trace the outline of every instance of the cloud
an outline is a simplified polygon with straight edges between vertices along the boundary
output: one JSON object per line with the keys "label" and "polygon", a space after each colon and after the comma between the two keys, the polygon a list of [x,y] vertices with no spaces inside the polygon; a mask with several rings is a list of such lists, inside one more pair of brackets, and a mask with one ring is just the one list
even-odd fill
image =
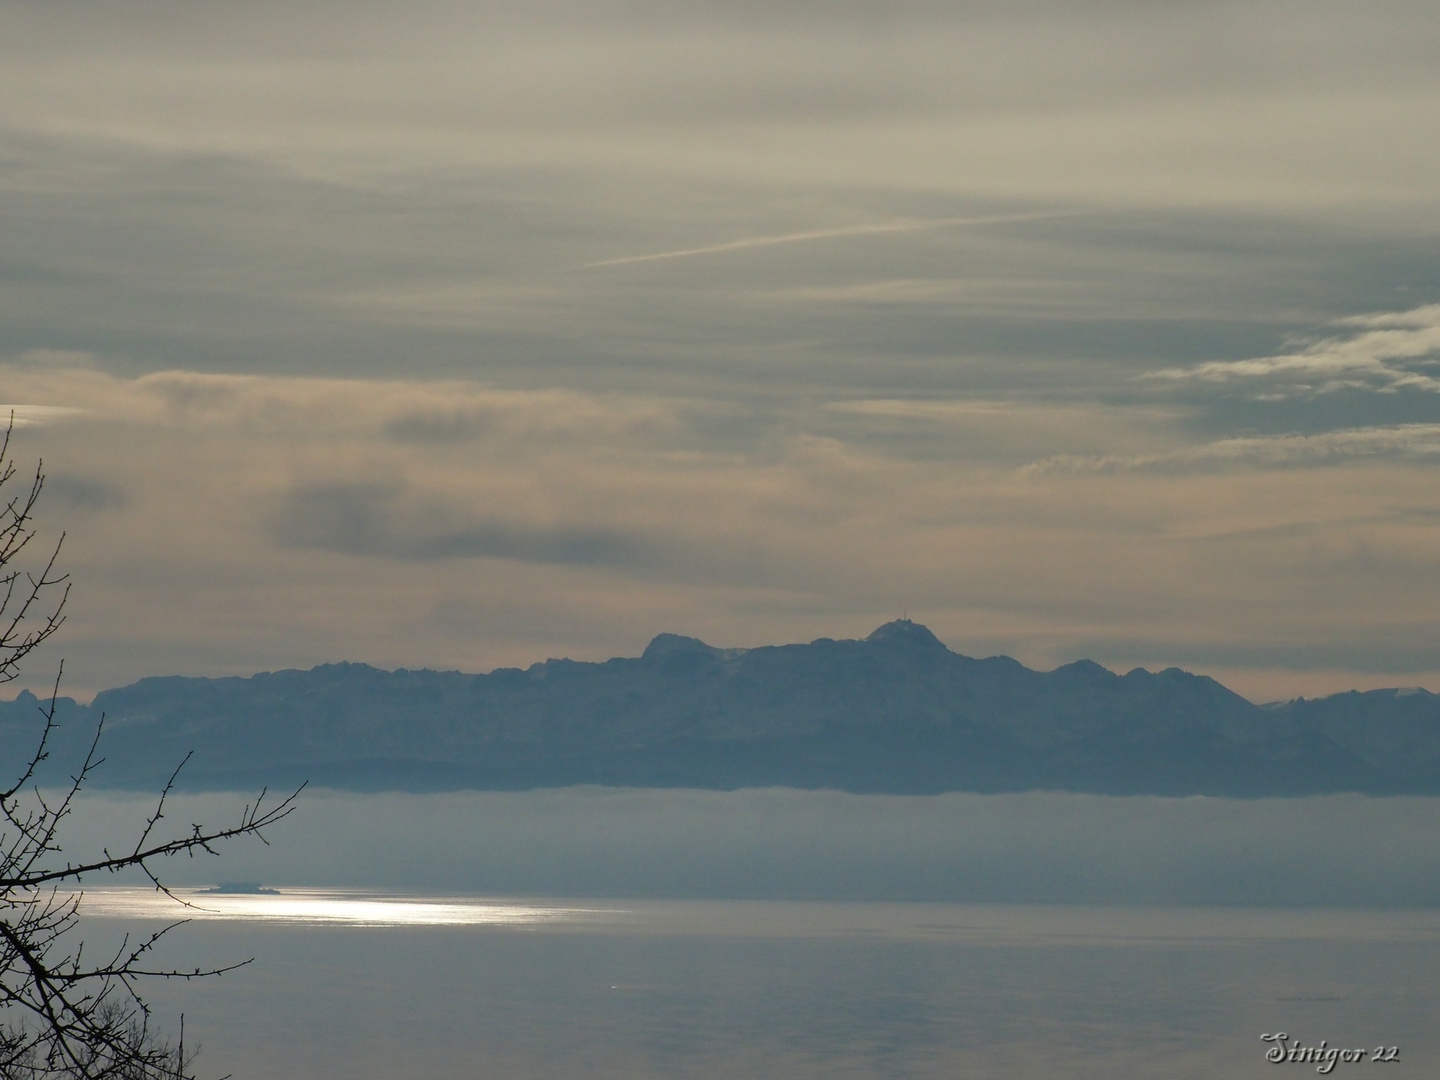
{"label": "cloud", "polygon": [[617,530],[575,525],[537,526],[472,511],[449,500],[410,490],[400,483],[339,483],[307,485],[284,493],[269,520],[275,536],[286,545],[357,555],[416,560],[486,557],[544,564],[632,567],[659,562],[654,543]]}
{"label": "cloud", "polygon": [[115,141],[192,153],[246,156],[331,174],[568,161],[605,173],[684,176],[744,173],[787,184],[797,180],[1034,195],[1107,203],[1115,196],[1154,203],[1257,197],[1288,209],[1303,201],[1331,207],[1353,193],[1425,201],[1435,158],[1422,139],[1433,110],[1433,21],[1423,4],[1327,5],[1302,17],[1286,5],[1092,3],[843,5],[684,5],[547,3],[518,10],[428,2],[358,15],[341,3],[189,10],[156,3],[119,20],[92,1],[8,15],[0,67],[0,122],[20,132]]}
{"label": "cloud", "polygon": [[127,505],[129,498],[124,488],[116,484],[83,476],[51,473],[45,479],[43,494],[47,504],[54,499],[67,509],[89,512],[123,509]]}
{"label": "cloud", "polygon": [[1256,393],[1282,395],[1314,395],[1354,389],[1393,394],[1404,389],[1440,394],[1440,379],[1420,369],[1440,367],[1440,304],[1432,304],[1402,312],[1367,315],[1340,320],[1341,324],[1361,331],[1349,336],[1328,336],[1288,353],[1235,361],[1212,361],[1186,368],[1170,368],[1150,373],[1145,377],[1181,382],[1262,384]]}
{"label": "cloud", "polygon": [[683,258],[819,240],[910,232],[952,227],[1015,223],[1049,218],[1065,215],[1033,213],[963,217],[857,225],[765,236],[752,237],[703,246],[664,252],[617,257],[586,263],[580,269],[593,269]]}
{"label": "cloud", "polygon": [[83,410],[66,406],[37,405],[29,404],[0,404],[0,427],[10,421],[18,428],[55,423],[81,414]]}
{"label": "cloud", "polygon": [[1116,456],[1084,457],[1060,454],[1023,466],[1023,472],[1113,472],[1130,471],[1174,474],[1242,469],[1314,468],[1372,459],[1430,465],[1440,460],[1440,424],[1417,424],[1356,428],[1321,433],[1229,438],[1157,454],[1128,457]]}
{"label": "cloud", "polygon": [[385,433],[398,441],[424,443],[442,443],[469,440],[479,438],[494,430],[498,416],[496,410],[484,408],[453,408],[406,412],[388,421],[385,426]]}
{"label": "cloud", "polygon": [[31,349],[23,352],[13,361],[22,365],[46,368],[86,368],[95,366],[96,358],[92,353],[75,350],[53,349]]}

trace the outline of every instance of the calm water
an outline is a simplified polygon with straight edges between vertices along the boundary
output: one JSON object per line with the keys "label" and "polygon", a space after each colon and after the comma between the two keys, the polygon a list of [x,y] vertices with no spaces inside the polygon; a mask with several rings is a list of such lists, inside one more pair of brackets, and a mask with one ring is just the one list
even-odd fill
{"label": "calm water", "polygon": [[[1259,1034],[1283,1030],[1305,1042],[1344,1047],[1398,1046],[1400,1063],[1337,1064],[1334,1076],[1428,1077],[1440,1074],[1440,911],[1426,910],[1178,908],[718,901],[529,901],[287,889],[282,896],[187,895],[205,908],[177,936],[170,959],[189,965],[255,957],[251,967],[205,983],[156,985],[149,996],[164,1023],[184,1009],[188,1041],[202,1042],[201,1075],[235,1074],[237,1080],[406,1077],[449,1078],[1014,1077],[1297,1077],[1315,1075],[1314,1064],[1267,1064]],[[86,894],[93,927],[111,933],[148,927],[174,909],[143,890],[111,889]]]}

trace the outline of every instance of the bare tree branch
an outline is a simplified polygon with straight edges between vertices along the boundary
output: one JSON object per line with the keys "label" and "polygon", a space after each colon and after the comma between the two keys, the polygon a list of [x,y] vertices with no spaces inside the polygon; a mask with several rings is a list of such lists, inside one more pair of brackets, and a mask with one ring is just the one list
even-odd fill
{"label": "bare tree branch", "polygon": [[[61,831],[87,781],[104,760],[99,753],[104,717],[97,723],[79,768],[50,796],[36,782],[40,766],[49,759],[56,738],[59,672],[47,703],[38,708],[42,722],[33,751],[13,782],[0,789],[0,1080],[194,1080],[183,1039],[174,1047],[153,1029],[140,986],[146,979],[215,977],[251,962],[194,970],[156,965],[151,960],[162,939],[186,920],[180,920],[135,942],[127,935],[115,951],[96,962],[86,958],[81,930],[82,883],[93,875],[138,869],[159,890],[182,906],[193,907],[165,886],[153,863],[180,855],[217,852],[217,845],[247,836],[266,842],[263,832],[293,812],[300,789],[267,807],[265,790],[227,827],[213,829],[194,822],[179,836],[167,837],[160,827],[185,759],[174,770],[134,843],[116,855],[104,848],[101,858],[77,862],[59,861]],[[39,466],[29,484],[6,498],[18,472],[9,451],[14,417],[0,440],[0,684],[17,679],[22,661],[61,627],[70,586],[68,576],[56,571],[63,534],[37,574],[23,571],[14,564],[36,534],[31,521],[45,478]]]}

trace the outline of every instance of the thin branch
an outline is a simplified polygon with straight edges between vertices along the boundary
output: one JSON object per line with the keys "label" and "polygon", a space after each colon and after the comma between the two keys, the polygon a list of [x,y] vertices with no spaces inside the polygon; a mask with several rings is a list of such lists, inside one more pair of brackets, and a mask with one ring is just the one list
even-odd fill
{"label": "thin branch", "polygon": [[[216,830],[192,823],[188,833],[166,839],[159,827],[188,756],[172,772],[134,844],[117,855],[102,848],[102,858],[59,864],[61,833],[92,773],[104,763],[100,751],[105,717],[98,720],[78,767],[55,795],[46,796],[37,780],[57,741],[62,664],[47,702],[37,707],[42,720],[32,753],[17,778],[0,790],[0,1080],[193,1080],[184,1039],[175,1050],[150,1028],[150,1011],[140,992],[145,980],[159,978],[193,979],[222,975],[252,962],[189,969],[158,963],[158,945],[183,919],[133,941],[127,934],[114,950],[92,958],[76,935],[82,924],[80,887],[89,875],[137,868],[156,888],[185,908],[201,910],[165,885],[152,863],[175,855],[217,851],[223,842],[250,835],[268,844],[264,831],[293,813],[302,787],[267,807],[268,789],[244,807],[236,824]],[[61,628],[70,580],[57,569],[64,533],[37,573],[22,572],[14,563],[37,535],[31,523],[45,480],[39,466],[30,482],[7,499],[0,492],[0,684],[17,679],[21,661]],[[18,476],[9,450],[15,417],[0,436],[0,490]]]}

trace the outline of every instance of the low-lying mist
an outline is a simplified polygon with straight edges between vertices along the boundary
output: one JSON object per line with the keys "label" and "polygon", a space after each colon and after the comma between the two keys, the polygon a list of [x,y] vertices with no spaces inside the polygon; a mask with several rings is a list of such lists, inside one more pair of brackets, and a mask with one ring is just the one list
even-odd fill
{"label": "low-lying mist", "polygon": [[[227,846],[220,856],[159,864],[166,884],[197,885],[236,880],[285,885],[372,887],[507,895],[1014,901],[1188,904],[1433,905],[1440,896],[1440,799],[1341,796],[1253,800],[1099,796],[1056,793],[898,797],[784,789],[717,791],[571,788],[522,792],[475,792],[423,795],[304,791],[293,814],[269,833],[270,843]],[[132,842],[154,800],[131,794],[101,793],[83,797],[70,821],[65,854],[72,859]],[[160,827],[183,832],[193,820],[214,827],[238,816],[244,796],[209,794],[173,797]]]}

